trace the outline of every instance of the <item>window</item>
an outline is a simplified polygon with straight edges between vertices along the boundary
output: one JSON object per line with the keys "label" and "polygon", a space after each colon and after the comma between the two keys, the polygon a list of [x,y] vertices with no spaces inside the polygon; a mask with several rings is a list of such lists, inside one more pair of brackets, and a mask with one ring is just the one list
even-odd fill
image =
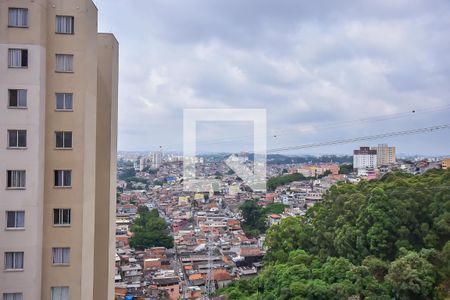
{"label": "window", "polygon": [[74,32],[74,17],[72,16],[56,16],[56,33],[71,34],[75,33]]}
{"label": "window", "polygon": [[18,229],[24,228],[24,224],[25,212],[23,211],[7,211],[6,214],[7,224],[6,228],[9,229],[20,228]]}
{"label": "window", "polygon": [[21,293],[4,293],[3,296],[3,300],[23,300],[23,294]]}
{"label": "window", "polygon": [[26,8],[9,8],[9,12],[8,25],[10,27],[28,27],[28,9]]}
{"label": "window", "polygon": [[23,89],[9,89],[9,105],[7,105],[11,108],[26,108],[27,106],[27,90]]}
{"label": "window", "polygon": [[26,148],[27,144],[27,131],[25,130],[8,130],[8,148]]}
{"label": "window", "polygon": [[24,252],[5,252],[5,270],[20,270],[24,268]]}
{"label": "window", "polygon": [[56,110],[72,110],[73,108],[73,94],[71,93],[56,93]]}
{"label": "window", "polygon": [[54,183],[55,187],[70,187],[71,185],[71,170],[55,170],[54,173]]}
{"label": "window", "polygon": [[66,131],[57,131],[56,133],[55,131],[56,143],[56,148],[61,149],[71,149],[72,147],[72,132]]}
{"label": "window", "polygon": [[68,265],[70,262],[70,248],[54,248],[52,249],[53,257],[53,264],[56,265]]}
{"label": "window", "polygon": [[54,225],[59,225],[63,226],[66,225],[70,225],[71,221],[71,209],[64,209],[58,208],[53,210],[54,214]]}
{"label": "window", "polygon": [[23,170],[8,170],[7,173],[7,188],[10,189],[21,189],[25,188],[26,180],[26,172]]}
{"label": "window", "polygon": [[69,300],[69,287],[52,287],[51,290],[51,300]]}
{"label": "window", "polygon": [[63,54],[56,54],[56,72],[73,72],[73,55]]}
{"label": "window", "polygon": [[9,49],[8,52],[8,67],[11,68],[23,68],[28,67],[28,50],[24,49]]}

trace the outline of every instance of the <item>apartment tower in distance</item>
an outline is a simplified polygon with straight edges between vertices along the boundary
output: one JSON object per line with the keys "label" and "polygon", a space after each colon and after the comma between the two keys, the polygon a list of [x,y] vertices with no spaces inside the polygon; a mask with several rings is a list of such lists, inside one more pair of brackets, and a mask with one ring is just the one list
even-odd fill
{"label": "apartment tower in distance", "polygon": [[377,167],[377,151],[372,149],[372,150],[368,147],[360,147],[360,149],[356,150],[353,151],[353,168],[356,169],[373,169]]}
{"label": "apartment tower in distance", "polygon": [[390,147],[386,144],[380,144],[376,147],[373,147],[372,150],[376,150],[377,152],[377,165],[380,166],[386,166],[397,163],[396,162],[396,148],[394,147]]}
{"label": "apartment tower in distance", "polygon": [[118,43],[112,34],[97,34],[97,9],[92,0],[0,0],[0,225],[0,251],[2,267],[0,271],[0,297],[7,300],[114,299],[114,234],[117,116]]}

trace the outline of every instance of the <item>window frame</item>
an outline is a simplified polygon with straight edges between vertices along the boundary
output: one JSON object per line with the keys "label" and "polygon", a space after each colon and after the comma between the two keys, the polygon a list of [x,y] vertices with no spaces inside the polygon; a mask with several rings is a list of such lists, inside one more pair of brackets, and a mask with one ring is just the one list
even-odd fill
{"label": "window frame", "polygon": [[[64,111],[69,112],[73,111],[73,93],[55,93],[55,111],[64,112]],[[58,108],[58,96],[63,96],[63,104],[64,108]],[[71,108],[67,108],[68,95],[72,96],[71,97]]]}
{"label": "window frame", "polygon": [[[5,229],[9,231],[21,230],[25,230],[25,210],[7,210],[5,213],[6,216],[5,217],[6,224],[5,225]],[[17,227],[18,219],[17,217],[18,213],[23,213],[23,226],[19,227],[18,225]],[[10,213],[14,213],[14,227],[10,227],[8,226]]]}
{"label": "window frame", "polygon": [[[75,33],[75,16],[67,15],[56,15],[55,18],[55,34],[70,35],[74,35]],[[71,18],[72,20],[71,32],[59,32],[58,29],[58,20],[59,16],[61,18]]]}
{"label": "window frame", "polygon": [[[25,7],[8,7],[8,28],[29,28],[29,9]],[[12,10],[22,10],[26,12],[26,25],[22,26],[23,25],[13,25],[10,23],[11,19],[10,18],[10,14]]]}
{"label": "window frame", "polygon": [[[26,170],[6,170],[7,174],[6,175],[6,189],[9,190],[25,190],[26,188]],[[10,179],[10,174],[13,175],[13,172],[20,172],[24,174],[22,179],[21,179],[18,181],[23,181],[23,186],[9,186],[10,180],[11,182],[14,180]]]}
{"label": "window frame", "polygon": [[[58,150],[72,150],[73,148],[73,132],[71,131],[55,131],[55,149]],[[66,135],[69,135],[70,133],[70,147],[66,147],[65,145],[66,141]],[[62,134],[62,146],[58,146],[58,134]]]}
{"label": "window frame", "polygon": [[[71,208],[53,208],[53,226],[58,227],[70,227],[71,225],[71,221],[72,215]],[[68,220],[68,223],[64,223],[64,217],[65,219],[64,212],[66,211],[68,212],[67,216]],[[59,215],[57,215],[58,219],[58,223],[55,223],[56,213]]]}
{"label": "window frame", "polygon": [[[27,69],[29,66],[29,50],[25,48],[8,48],[8,68],[11,69]],[[20,66],[15,66],[10,64],[10,51],[15,51],[13,50],[17,50],[21,51],[21,62]],[[26,65],[24,65],[24,61],[23,63],[24,57],[24,51],[26,54]]]}
{"label": "window frame", "polygon": [[[8,89],[8,109],[27,109],[28,107],[28,90],[26,89]],[[24,92],[25,98],[25,106],[20,105],[20,92]],[[15,100],[17,105],[15,106],[11,105],[12,97],[13,92],[15,92],[15,96],[16,98]]]}
{"label": "window frame", "polygon": [[[74,54],[68,54],[60,53],[56,53],[55,56],[55,72],[58,73],[67,73],[69,74],[74,73]],[[71,70],[59,70],[58,67],[58,57],[61,57],[59,56],[69,57],[72,59],[71,64]]]}
{"label": "window frame", "polygon": [[[52,286],[50,292],[50,294],[51,300],[61,300],[62,294],[63,294],[62,292],[63,290],[67,290],[67,299],[70,299],[70,290],[69,286]],[[59,291],[58,295],[59,293],[58,299],[55,299],[53,298],[54,294],[57,290],[58,289]]]}
{"label": "window frame", "polygon": [[[71,248],[69,247],[52,247],[52,265],[55,266],[70,266],[70,256]],[[61,254],[60,254],[62,261],[60,262],[55,262],[55,258],[58,258],[58,253],[54,253],[57,251],[61,251]],[[57,254],[56,256],[54,255]]]}
{"label": "window frame", "polygon": [[[23,271],[24,269],[24,251],[5,251],[4,254],[4,271],[10,272],[19,271]],[[7,268],[7,255],[9,254],[13,255],[12,260],[13,264],[13,268]],[[17,260],[16,255],[18,254],[22,254],[22,257],[21,268],[17,268],[15,267],[17,263],[16,258]]]}
{"label": "window frame", "polygon": [[[27,135],[28,133],[26,129],[7,129],[7,149],[14,149],[12,150],[19,149],[27,149],[28,143],[27,139]],[[21,146],[19,145],[20,137],[20,133],[25,133],[25,146]],[[15,141],[16,139],[16,145],[15,146],[10,144],[11,139],[10,136],[14,131],[16,135]]]}
{"label": "window frame", "polygon": [[[57,169],[59,170],[54,170],[54,188],[59,188],[57,189],[66,188],[72,188],[72,170],[70,169]],[[69,181],[70,179],[70,185],[66,185],[65,182],[66,177],[65,176],[66,172],[69,172],[70,176]],[[62,185],[56,185],[57,181],[57,173],[58,175],[60,171],[61,173],[61,179]]]}
{"label": "window frame", "polygon": [[11,298],[7,297],[12,295],[12,300],[23,300],[23,293],[21,292],[7,292],[2,294],[2,299],[5,300],[10,300]]}

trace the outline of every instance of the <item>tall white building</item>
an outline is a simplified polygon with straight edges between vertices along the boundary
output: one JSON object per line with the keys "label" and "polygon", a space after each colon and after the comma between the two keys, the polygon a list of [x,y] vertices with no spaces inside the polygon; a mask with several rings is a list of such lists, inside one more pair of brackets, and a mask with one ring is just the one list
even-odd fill
{"label": "tall white building", "polygon": [[373,169],[377,167],[377,150],[370,149],[369,147],[360,147],[360,149],[356,150],[354,150],[353,157],[353,168],[356,169]]}

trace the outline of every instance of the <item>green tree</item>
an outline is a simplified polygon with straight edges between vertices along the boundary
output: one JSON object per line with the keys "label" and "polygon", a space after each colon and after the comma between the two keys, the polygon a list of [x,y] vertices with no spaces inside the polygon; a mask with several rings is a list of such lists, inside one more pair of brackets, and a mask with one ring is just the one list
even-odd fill
{"label": "green tree", "polygon": [[401,299],[428,299],[433,296],[435,280],[435,271],[432,264],[415,252],[409,252],[404,256],[399,258],[391,263],[388,273],[386,277],[387,282],[396,298]]}
{"label": "green tree", "polygon": [[289,174],[271,178],[267,181],[267,188],[269,191],[273,191],[277,188],[276,187],[280,186],[296,181],[308,180],[309,179],[299,173],[295,173],[293,174]]}
{"label": "green tree", "polygon": [[290,207],[281,203],[273,203],[266,206],[266,207],[262,209],[263,213],[267,215],[268,214],[272,214],[272,213],[276,214],[280,214],[284,212],[285,208],[286,208]]}
{"label": "green tree", "polygon": [[142,215],[150,212],[148,207],[143,205],[141,206],[139,206],[137,210],[137,213],[140,215]]}
{"label": "green tree", "polygon": [[133,233],[133,235],[130,240],[130,246],[136,249],[141,250],[152,247],[160,247],[173,248],[173,237],[169,235],[168,224],[160,217],[157,208],[150,211],[143,209],[140,210],[139,216],[134,222],[134,223],[130,229]]}
{"label": "green tree", "polygon": [[127,168],[120,171],[119,170],[118,178],[122,180],[127,180],[128,178],[135,177],[135,175],[136,173],[134,168]]}
{"label": "green tree", "polygon": [[260,206],[258,206],[256,200],[246,200],[240,207],[244,221],[242,225],[243,229],[247,234],[254,237],[256,232],[261,233],[266,230],[266,224],[265,215],[262,210]]}
{"label": "green tree", "polygon": [[[240,299],[347,299],[353,296],[363,299],[444,299],[449,296],[450,274],[450,170],[433,170],[421,175],[411,175],[399,173],[391,173],[376,181],[362,182],[356,185],[344,183],[333,186],[325,196],[323,201],[308,210],[304,216],[283,219],[279,225],[272,226],[267,230],[265,244],[267,251],[264,270],[256,277],[244,283],[237,283],[222,291],[225,295],[238,297]],[[247,211],[248,219],[256,223],[261,213],[260,208],[254,203],[247,203],[243,211]]]}
{"label": "green tree", "polygon": [[353,165],[351,164],[341,164],[339,167],[339,174],[349,174],[353,172]]}

